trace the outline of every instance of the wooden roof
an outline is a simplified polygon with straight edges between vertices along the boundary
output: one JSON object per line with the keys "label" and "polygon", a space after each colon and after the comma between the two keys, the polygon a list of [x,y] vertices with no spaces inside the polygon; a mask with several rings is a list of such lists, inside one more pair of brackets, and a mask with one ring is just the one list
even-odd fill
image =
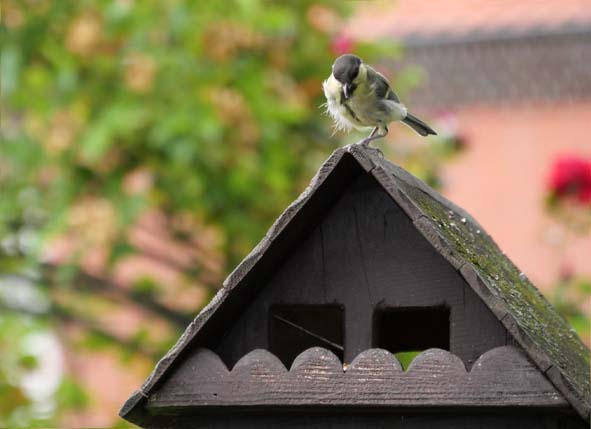
{"label": "wooden roof", "polygon": [[354,174],[358,174],[360,168],[375,179],[410,218],[415,226],[434,247],[463,277],[517,341],[537,367],[564,396],[582,418],[589,422],[591,406],[590,352],[573,330],[531,283],[507,257],[474,218],[405,170],[378,156],[375,150],[357,145],[350,145],[336,150],[321,167],[306,190],[284,212],[271,227],[264,238],[227,278],[219,292],[187,328],[176,344],[161,360],[141,388],[130,397],[119,412],[121,416],[136,423],[153,422],[154,417],[148,416],[145,407],[146,401],[163,381],[171,375],[184,351],[221,333],[227,320],[225,314],[237,311],[255,291],[261,275],[270,274],[301,236],[311,221],[326,211]]}

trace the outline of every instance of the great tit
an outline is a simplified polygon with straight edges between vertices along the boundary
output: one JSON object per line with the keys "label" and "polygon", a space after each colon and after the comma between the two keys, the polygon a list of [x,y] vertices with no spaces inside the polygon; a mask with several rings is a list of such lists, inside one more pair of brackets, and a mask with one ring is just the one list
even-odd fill
{"label": "great tit", "polygon": [[398,97],[391,88],[387,79],[381,74],[365,63],[357,56],[350,54],[346,54],[337,58],[332,67],[332,72],[328,79],[323,82],[323,90],[327,101],[326,105],[328,114],[335,120],[335,128],[348,131],[352,128],[361,129],[369,127],[374,127],[369,136],[360,143],[367,145],[373,140],[386,136],[388,132],[387,126],[390,122],[401,121],[410,127],[422,136],[436,135],[435,131],[426,123],[409,113]]}

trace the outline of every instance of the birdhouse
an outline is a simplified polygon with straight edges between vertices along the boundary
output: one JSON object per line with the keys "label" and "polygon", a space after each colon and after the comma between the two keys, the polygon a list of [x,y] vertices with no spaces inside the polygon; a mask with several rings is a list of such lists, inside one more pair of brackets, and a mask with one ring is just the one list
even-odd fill
{"label": "birdhouse", "polygon": [[591,408],[590,353],[572,329],[501,250],[473,217],[407,172],[380,157],[374,149],[353,145],[336,150],[319,170],[306,190],[274,223],[264,238],[227,278],[218,293],[189,326],[139,390],[130,397],[121,410],[122,417],[145,428],[237,427],[241,428],[294,427],[498,428],[588,428]]}

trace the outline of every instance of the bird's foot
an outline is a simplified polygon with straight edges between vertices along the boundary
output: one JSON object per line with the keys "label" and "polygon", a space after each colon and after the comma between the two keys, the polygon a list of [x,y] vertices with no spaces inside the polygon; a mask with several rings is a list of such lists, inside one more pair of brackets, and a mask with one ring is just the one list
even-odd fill
{"label": "bird's foot", "polygon": [[385,157],[381,149],[377,148],[371,148],[374,149],[376,152],[377,150],[378,157],[382,159],[385,159]]}
{"label": "bird's foot", "polygon": [[355,144],[361,146],[365,149],[368,149],[377,152],[378,156],[382,159],[384,159],[385,158],[383,153],[382,150],[376,147],[369,146],[369,143],[374,139],[368,138],[364,139]]}

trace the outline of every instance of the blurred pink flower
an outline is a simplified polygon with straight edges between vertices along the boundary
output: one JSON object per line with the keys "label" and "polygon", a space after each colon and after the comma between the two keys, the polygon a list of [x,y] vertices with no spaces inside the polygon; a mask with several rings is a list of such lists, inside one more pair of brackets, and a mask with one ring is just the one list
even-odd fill
{"label": "blurred pink flower", "polygon": [[591,204],[591,159],[586,159],[582,157],[574,155],[564,155],[556,159],[551,169],[547,184],[548,189],[551,193],[552,197],[560,199],[570,197],[582,204]]}
{"label": "blurred pink flower", "polygon": [[143,168],[139,168],[132,171],[126,175],[123,180],[123,189],[130,195],[144,194],[152,187],[154,178],[152,173],[148,170]]}
{"label": "blurred pink flower", "polygon": [[333,9],[323,5],[315,4],[310,6],[307,12],[307,20],[311,27],[320,32],[329,33],[333,32],[341,23],[341,19],[338,13]]}
{"label": "blurred pink flower", "polygon": [[563,261],[560,266],[559,277],[561,281],[568,281],[572,280],[575,274],[575,271],[573,265],[569,262]]}
{"label": "blurred pink flower", "polygon": [[455,151],[461,151],[467,149],[469,146],[469,140],[466,134],[461,129],[459,116],[454,111],[448,110],[444,110],[435,115],[436,130],[443,140],[446,143]]}
{"label": "blurred pink flower", "polygon": [[334,55],[339,56],[353,51],[355,46],[355,41],[350,37],[346,35],[342,34],[334,37],[330,45],[331,51]]}

